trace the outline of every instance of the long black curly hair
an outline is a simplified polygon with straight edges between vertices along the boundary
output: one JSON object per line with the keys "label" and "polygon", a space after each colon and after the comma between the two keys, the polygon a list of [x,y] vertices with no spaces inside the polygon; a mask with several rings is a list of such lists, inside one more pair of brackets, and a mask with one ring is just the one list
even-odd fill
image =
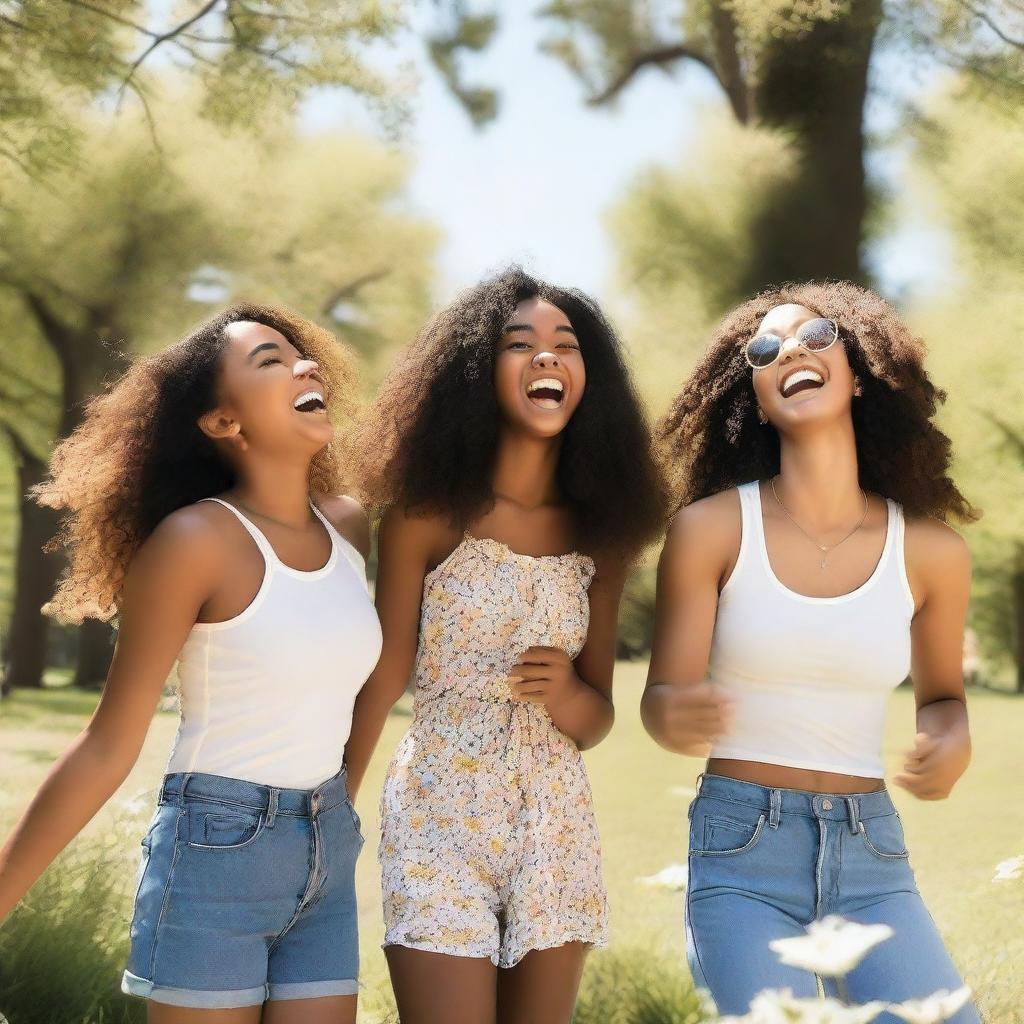
{"label": "long black curly hair", "polygon": [[382,511],[396,505],[411,514],[441,515],[460,529],[493,506],[492,480],[501,416],[493,382],[496,345],[519,302],[538,297],[558,307],[570,320],[579,341],[587,373],[585,393],[562,435],[558,472],[560,492],[573,508],[579,547],[593,552],[608,551],[631,559],[663,529],[667,504],[666,488],[652,450],[650,431],[615,332],[594,300],[579,291],[546,284],[513,267],[463,292],[455,301],[435,315],[396,361],[353,445],[368,503]]}
{"label": "long black curly hair", "polygon": [[860,381],[863,394],[851,404],[861,487],[900,502],[909,515],[971,521],[980,517],[950,478],[951,441],[932,421],[946,394],[934,385],[923,368],[924,344],[908,330],[892,307],[878,295],[847,281],[790,283],[765,291],[734,309],[716,329],[705,352],[657,428],[658,443],[677,497],[677,508],[748,481],[774,476],[780,469],[780,442],[776,430],[759,422],[749,366],[743,348],[772,307],[796,303],[837,322],[851,368]]}

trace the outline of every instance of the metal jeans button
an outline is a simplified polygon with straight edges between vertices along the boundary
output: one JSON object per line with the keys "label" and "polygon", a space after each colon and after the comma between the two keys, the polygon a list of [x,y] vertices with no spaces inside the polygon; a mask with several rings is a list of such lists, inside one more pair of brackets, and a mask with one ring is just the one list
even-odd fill
{"label": "metal jeans button", "polygon": [[829,811],[833,808],[833,804],[830,800],[826,799],[822,803],[822,807],[825,811]]}

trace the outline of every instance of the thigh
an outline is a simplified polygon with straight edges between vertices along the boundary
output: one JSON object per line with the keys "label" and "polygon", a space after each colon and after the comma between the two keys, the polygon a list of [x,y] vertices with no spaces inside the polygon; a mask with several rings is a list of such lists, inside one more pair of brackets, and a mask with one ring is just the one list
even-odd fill
{"label": "thigh", "polygon": [[230,1009],[197,1009],[177,1006],[149,1001],[147,1005],[147,1024],[260,1024],[262,1007],[257,1005]]}
{"label": "thigh", "polygon": [[265,1004],[261,1024],[356,1024],[357,996],[349,996],[329,996],[317,998],[271,1001]]}
{"label": "thigh", "polygon": [[588,946],[578,941],[556,947],[528,952],[516,965],[499,971],[497,997],[497,1024],[567,1024],[571,1021]]}
{"label": "thigh", "polygon": [[401,1024],[494,1024],[496,999],[496,969],[489,958],[455,956],[391,944],[385,950]]}
{"label": "thigh", "polygon": [[[864,908],[844,912],[844,917],[862,924],[887,924],[894,930],[892,937],[875,946],[847,978],[849,994],[855,1002],[867,1002],[875,999],[893,1002],[924,998],[941,989],[957,990],[963,982],[923,901],[918,893],[901,891],[891,894]],[[948,1020],[953,1024],[979,1024],[978,1012],[969,1004]],[[894,1024],[899,1018],[886,1013],[879,1020],[879,1024]]]}
{"label": "thigh", "polygon": [[726,892],[686,904],[686,935],[687,957],[695,986],[707,990],[713,998],[719,1012],[725,1014],[745,1014],[754,995],[767,988],[789,988],[798,997],[813,997],[819,992],[815,975],[799,969],[780,964],[778,956],[769,948],[769,942],[780,938],[801,937],[806,934],[804,924],[758,898],[735,892]]}

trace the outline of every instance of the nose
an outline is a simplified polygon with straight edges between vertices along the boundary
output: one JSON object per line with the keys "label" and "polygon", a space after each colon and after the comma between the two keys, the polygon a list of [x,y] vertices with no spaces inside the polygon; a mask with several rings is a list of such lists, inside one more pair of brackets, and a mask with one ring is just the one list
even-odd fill
{"label": "nose", "polygon": [[300,359],[293,365],[293,377],[298,378],[303,376],[307,376],[319,372],[319,365],[314,360],[304,359]]}
{"label": "nose", "polygon": [[796,340],[795,336],[791,336],[784,339],[780,350],[779,361],[781,365],[789,361],[790,357],[795,357],[801,347],[800,343]]}
{"label": "nose", "polygon": [[532,360],[532,367],[537,368],[557,367],[560,365],[557,355],[551,352],[543,351],[536,353]]}

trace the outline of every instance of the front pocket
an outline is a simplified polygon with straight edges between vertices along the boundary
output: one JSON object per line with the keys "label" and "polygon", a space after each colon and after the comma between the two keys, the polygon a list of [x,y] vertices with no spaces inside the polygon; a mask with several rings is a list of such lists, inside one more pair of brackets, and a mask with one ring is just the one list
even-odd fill
{"label": "front pocket", "polygon": [[761,838],[767,817],[761,813],[756,824],[737,821],[729,818],[706,815],[703,819],[701,848],[690,852],[698,856],[729,856],[744,853],[754,848]]}
{"label": "front pocket", "polygon": [[908,858],[902,826],[897,813],[893,813],[859,821],[859,832],[868,851],[876,857],[886,860],[896,860]]}
{"label": "front pocket", "polygon": [[189,816],[189,833],[188,846],[193,849],[222,850],[240,849],[253,843],[263,831],[264,819],[263,814],[231,812],[207,812],[195,809]]}

